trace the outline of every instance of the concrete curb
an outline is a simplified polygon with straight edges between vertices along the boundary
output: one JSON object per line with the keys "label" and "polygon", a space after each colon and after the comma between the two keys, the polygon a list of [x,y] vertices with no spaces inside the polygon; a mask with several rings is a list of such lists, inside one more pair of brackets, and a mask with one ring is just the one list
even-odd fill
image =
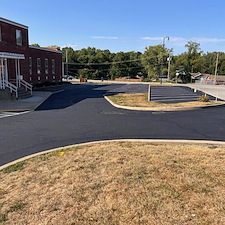
{"label": "concrete curb", "polygon": [[117,108],[125,109],[128,110],[145,111],[183,111],[194,110],[204,108],[212,107],[221,106],[225,105],[225,103],[216,104],[203,106],[189,107],[139,107],[123,106],[116,104],[113,102],[105,95],[104,98],[112,105]]}
{"label": "concrete curb", "polygon": [[12,165],[35,157],[38,156],[56,151],[62,150],[61,151],[65,150],[69,148],[83,146],[92,144],[105,143],[110,142],[108,143],[115,142],[139,142],[146,143],[165,144],[186,144],[211,145],[220,145],[225,146],[225,142],[221,141],[215,141],[195,140],[177,140],[159,139],[117,139],[113,140],[109,140],[97,141],[83,143],[65,146],[47,150],[26,156],[6,164],[2,166],[0,166],[0,171]]}

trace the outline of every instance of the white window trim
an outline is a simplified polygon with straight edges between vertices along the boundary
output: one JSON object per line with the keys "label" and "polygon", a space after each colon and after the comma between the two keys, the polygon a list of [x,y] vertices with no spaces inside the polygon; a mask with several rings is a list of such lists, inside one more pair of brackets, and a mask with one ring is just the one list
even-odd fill
{"label": "white window trim", "polygon": [[[55,74],[55,59],[52,59],[52,74]],[[53,67],[53,65],[54,65],[54,66]]]}
{"label": "white window trim", "polygon": [[[16,30],[16,44],[20,46],[22,46],[23,41],[22,38],[22,31],[17,29]],[[21,37],[21,41],[20,39],[17,38],[19,38],[18,35],[19,33]],[[19,39],[20,42],[18,42]]]}
{"label": "white window trim", "polygon": [[29,57],[29,74],[32,75],[32,69],[33,71],[32,62],[32,57]]}
{"label": "white window trim", "polygon": [[49,72],[49,66],[48,59],[45,59],[45,74],[48,74]]}
{"label": "white window trim", "polygon": [[[37,58],[37,74],[41,74],[41,58]],[[40,61],[40,65],[39,63]]]}

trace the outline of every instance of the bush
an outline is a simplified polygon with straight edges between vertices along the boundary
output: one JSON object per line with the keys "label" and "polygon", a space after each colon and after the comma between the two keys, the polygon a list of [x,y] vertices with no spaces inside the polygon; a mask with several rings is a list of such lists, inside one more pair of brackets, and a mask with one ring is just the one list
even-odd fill
{"label": "bush", "polygon": [[210,100],[208,95],[203,95],[199,97],[198,100],[198,101],[203,102],[209,102],[209,100]]}

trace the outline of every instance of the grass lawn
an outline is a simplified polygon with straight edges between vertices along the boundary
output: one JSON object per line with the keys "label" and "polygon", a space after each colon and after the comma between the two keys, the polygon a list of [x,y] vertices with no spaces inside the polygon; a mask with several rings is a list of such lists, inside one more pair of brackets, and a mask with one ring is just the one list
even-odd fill
{"label": "grass lawn", "polygon": [[179,108],[186,107],[196,107],[212,105],[216,104],[225,103],[221,101],[216,101],[202,102],[198,101],[188,102],[179,103],[169,104],[160,103],[148,101],[148,98],[147,93],[130,93],[128,94],[119,94],[107,96],[111,101],[118,105],[124,106],[139,107],[166,107],[164,108],[173,107],[181,107]]}
{"label": "grass lawn", "polygon": [[36,157],[13,165],[0,171],[0,224],[14,224],[18,225],[31,224],[68,224],[72,225],[101,224],[110,224],[132,225],[136,224],[191,225],[203,224],[214,225],[225,224],[225,146],[215,145],[162,144],[135,142],[107,142],[70,148]]}

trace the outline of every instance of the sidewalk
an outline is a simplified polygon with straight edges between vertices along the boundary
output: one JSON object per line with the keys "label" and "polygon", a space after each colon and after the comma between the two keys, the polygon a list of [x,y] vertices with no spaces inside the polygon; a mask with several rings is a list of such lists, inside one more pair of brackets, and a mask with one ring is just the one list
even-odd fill
{"label": "sidewalk", "polygon": [[33,96],[29,98],[17,100],[0,100],[0,112],[4,112],[8,111],[13,112],[28,111],[33,110],[36,108],[50,96],[51,96],[52,92],[37,91],[33,91]]}
{"label": "sidewalk", "polygon": [[225,85],[210,85],[194,84],[188,84],[187,86],[194,89],[201,91],[209,95],[211,95],[218,98],[219,99],[225,100]]}

